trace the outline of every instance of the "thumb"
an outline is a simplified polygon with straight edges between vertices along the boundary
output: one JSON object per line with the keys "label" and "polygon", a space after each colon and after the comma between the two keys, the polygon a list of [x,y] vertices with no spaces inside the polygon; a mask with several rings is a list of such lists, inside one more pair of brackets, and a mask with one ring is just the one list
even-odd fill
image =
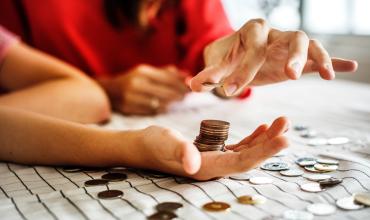
{"label": "thumb", "polygon": [[200,153],[194,145],[189,143],[187,143],[181,145],[181,152],[179,160],[180,159],[181,160],[183,169],[186,173],[191,175],[194,174],[199,171],[201,164],[201,157]]}

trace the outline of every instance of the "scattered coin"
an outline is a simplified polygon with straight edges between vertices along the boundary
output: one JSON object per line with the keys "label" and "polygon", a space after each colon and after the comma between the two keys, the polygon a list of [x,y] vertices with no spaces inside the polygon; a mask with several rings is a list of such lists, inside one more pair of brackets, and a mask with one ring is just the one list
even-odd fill
{"label": "scattered coin", "polygon": [[308,126],[304,125],[296,125],[295,127],[294,125],[294,130],[299,131],[307,130],[308,128]]}
{"label": "scattered coin", "polygon": [[243,195],[245,196],[241,196],[237,198],[238,202],[242,204],[246,204],[253,205],[262,204],[266,202],[267,200],[266,198],[260,195],[252,195],[254,196],[247,195]]}
{"label": "scattered coin", "polygon": [[223,150],[225,145],[225,141],[226,141],[228,137],[229,127],[230,126],[229,122],[222,121],[218,120],[203,120],[201,123],[200,129],[200,133],[196,138],[193,145],[197,146],[197,147],[200,152],[209,151],[216,151]]}
{"label": "scattered coin", "polygon": [[303,131],[300,135],[301,137],[306,138],[315,138],[317,135],[317,131],[313,130],[307,130]]}
{"label": "scattered coin", "polygon": [[319,146],[326,145],[328,144],[328,140],[324,138],[312,138],[314,139],[310,139],[307,144],[311,146]]}
{"label": "scattered coin", "polygon": [[331,177],[331,178],[323,180],[320,180],[319,183],[321,187],[329,187],[334,186],[338,184],[342,183],[343,180],[338,178]]}
{"label": "scattered coin", "polygon": [[169,177],[169,175],[165,173],[159,171],[151,170],[147,170],[143,172],[144,174],[145,175],[151,178],[155,178],[159,179],[161,178],[165,178]]}
{"label": "scattered coin", "polygon": [[317,159],[316,158],[308,157],[301,157],[303,158],[298,158],[296,161],[296,163],[300,166],[308,166],[316,164]]}
{"label": "scattered coin", "polygon": [[319,159],[318,158],[317,163],[323,164],[334,165],[338,165],[339,163],[339,161],[338,160],[326,159]]}
{"label": "scattered coin", "polygon": [[183,207],[183,204],[176,202],[163,202],[156,205],[156,209],[159,211],[164,211],[173,212]]}
{"label": "scattered coin", "polygon": [[333,145],[341,145],[349,143],[350,139],[349,141],[349,138],[345,137],[333,137],[335,138],[330,138],[327,140],[328,144]]}
{"label": "scattered coin", "polygon": [[370,206],[370,192],[363,192],[359,193],[356,193],[354,196],[354,198],[355,202],[363,205]]}
{"label": "scattered coin", "polygon": [[223,86],[223,82],[216,83],[212,82],[203,82],[202,85],[208,87],[216,88],[217,87],[222,87]]}
{"label": "scattered coin", "polygon": [[107,173],[102,176],[102,180],[103,179],[113,182],[122,181],[127,179],[127,175],[123,173]]}
{"label": "scattered coin", "polygon": [[69,166],[71,167],[63,167],[62,170],[67,173],[73,173],[82,171],[81,167],[75,167]]}
{"label": "scattered coin", "polygon": [[84,167],[81,171],[88,173],[92,173],[101,172],[105,170],[103,168],[95,167]]}
{"label": "scattered coin", "polygon": [[306,174],[304,175],[303,176],[303,177],[309,180],[314,181],[318,181],[325,180],[331,178],[331,176],[330,175],[320,174]]}
{"label": "scattered coin", "polygon": [[97,186],[104,185],[108,184],[109,181],[104,179],[91,179],[93,180],[88,180],[84,183],[86,187],[93,186]]}
{"label": "scattered coin", "polygon": [[283,219],[290,220],[309,220],[313,219],[314,216],[310,213],[305,211],[295,210],[288,210],[283,213]]}
{"label": "scattered coin", "polygon": [[287,163],[281,162],[269,162],[271,163],[266,163],[261,166],[261,169],[272,171],[276,171],[287,170],[289,169],[289,165]]}
{"label": "scattered coin", "polygon": [[306,166],[303,168],[307,171],[315,173],[326,173],[330,171],[319,170],[317,169],[313,166]]}
{"label": "scattered coin", "polygon": [[334,171],[338,169],[338,165],[324,164],[322,164],[318,163],[314,165],[314,168],[321,171]]}
{"label": "scattered coin", "polygon": [[253,177],[248,180],[253,184],[259,185],[266,184],[270,184],[274,181],[270,178],[268,177],[264,177],[260,176],[262,177]]}
{"label": "scattered coin", "polygon": [[119,198],[123,196],[123,192],[119,190],[106,190],[98,193],[98,198],[103,199],[114,199]]}
{"label": "scattered coin", "polygon": [[321,184],[315,183],[308,183],[300,185],[300,187],[303,191],[310,192],[320,192],[324,190],[320,185]]}
{"label": "scattered coin", "polygon": [[357,210],[363,208],[364,206],[360,204],[356,204],[353,196],[348,197],[342,198],[336,201],[336,205],[340,208],[346,210]]}
{"label": "scattered coin", "polygon": [[148,220],[168,220],[172,219],[177,218],[177,215],[175,213],[166,211],[160,211],[156,213],[155,213],[150,216],[148,216]]}
{"label": "scattered coin", "polygon": [[318,216],[330,215],[336,212],[336,207],[332,205],[324,203],[315,203],[307,206],[307,210],[311,213]]}
{"label": "scattered coin", "polygon": [[297,177],[303,175],[304,172],[302,170],[296,169],[288,169],[290,170],[286,170],[280,171],[280,174],[284,176],[293,177]]}
{"label": "scattered coin", "polygon": [[231,176],[229,176],[230,179],[243,181],[247,181],[252,177],[251,175],[246,173],[244,173],[240,174]]}
{"label": "scattered coin", "polygon": [[207,202],[204,206],[203,204],[203,209],[205,209],[207,211],[219,212],[220,211],[228,211],[230,209],[230,205],[226,203],[222,202],[212,202],[208,203]]}

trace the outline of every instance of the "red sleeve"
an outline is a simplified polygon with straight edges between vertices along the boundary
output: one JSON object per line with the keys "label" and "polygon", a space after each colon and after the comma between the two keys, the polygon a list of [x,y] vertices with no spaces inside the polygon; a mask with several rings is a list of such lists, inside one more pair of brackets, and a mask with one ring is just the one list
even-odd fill
{"label": "red sleeve", "polygon": [[203,49],[211,42],[221,37],[229,34],[233,32],[225,13],[221,0],[186,0],[181,2],[182,15],[185,22],[186,29],[185,34],[181,36],[180,43],[183,48],[185,48],[186,54],[180,66],[185,69],[190,70],[194,75],[203,68]]}

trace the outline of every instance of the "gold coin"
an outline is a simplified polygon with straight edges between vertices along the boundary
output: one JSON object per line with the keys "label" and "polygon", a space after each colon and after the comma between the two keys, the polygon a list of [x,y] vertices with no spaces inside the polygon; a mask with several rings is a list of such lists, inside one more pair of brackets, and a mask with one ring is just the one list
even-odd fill
{"label": "gold coin", "polygon": [[245,195],[243,196],[241,196],[237,198],[239,203],[244,204],[254,205],[255,203],[255,202],[251,196]]}
{"label": "gold coin", "polygon": [[226,203],[222,202],[209,202],[211,203],[207,203],[203,205],[203,209],[207,211],[219,212],[220,211],[228,211],[230,209],[230,205]]}

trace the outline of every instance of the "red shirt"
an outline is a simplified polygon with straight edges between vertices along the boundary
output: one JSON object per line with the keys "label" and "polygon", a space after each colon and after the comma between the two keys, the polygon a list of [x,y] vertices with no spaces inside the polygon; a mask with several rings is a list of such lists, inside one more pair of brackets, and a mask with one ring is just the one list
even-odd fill
{"label": "red shirt", "polygon": [[[145,37],[132,26],[124,24],[122,31],[116,29],[107,21],[102,0],[25,0],[21,1],[1,0],[0,5],[0,24],[24,39],[28,28],[29,38],[29,44],[35,47],[70,63],[92,76],[110,76],[125,71],[134,66],[143,63],[159,66],[174,64],[193,73],[197,73],[202,67],[202,55],[204,47],[213,40],[232,32],[220,0],[182,0],[178,8],[170,8],[159,15],[153,26],[154,32]],[[185,31],[181,34],[176,34],[176,25],[179,18],[183,19],[185,26]],[[20,7],[14,2],[22,2]]]}

